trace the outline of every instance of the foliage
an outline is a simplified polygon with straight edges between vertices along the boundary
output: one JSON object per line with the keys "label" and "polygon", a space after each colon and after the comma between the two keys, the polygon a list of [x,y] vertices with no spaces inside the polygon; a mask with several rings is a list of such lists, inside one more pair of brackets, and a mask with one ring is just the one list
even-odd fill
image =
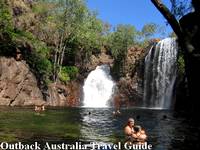
{"label": "foliage", "polygon": [[183,54],[179,54],[178,59],[178,72],[180,77],[183,77],[185,74],[185,62],[183,56]]}
{"label": "foliage", "polygon": [[4,33],[6,32],[9,38],[7,38],[7,42],[0,42],[0,48],[5,43],[5,48],[8,53],[10,49],[9,44],[12,46],[15,52],[16,47],[20,49],[23,55],[23,57],[29,64],[39,80],[43,80],[47,83],[51,80],[56,81],[59,79],[64,82],[76,79],[77,74],[84,68],[92,55],[96,55],[100,53],[102,48],[104,47],[114,59],[114,65],[113,69],[115,74],[120,77],[124,75],[125,60],[127,56],[127,51],[129,47],[135,44],[145,45],[144,43],[154,36],[160,28],[158,25],[152,23],[145,25],[141,31],[137,31],[134,26],[128,25],[119,25],[112,30],[110,25],[97,18],[97,13],[89,10],[84,0],[39,0],[35,1],[29,5],[23,1],[21,1],[23,10],[19,15],[12,15],[11,10],[12,6],[8,5],[5,0],[1,0],[0,3],[0,39],[2,37],[6,38]]}
{"label": "foliage", "polygon": [[78,35],[80,39],[79,44],[83,45],[85,48],[86,50],[87,48],[90,49],[92,51],[96,49],[100,49],[102,45],[101,40],[102,42],[102,35],[101,37],[102,31],[103,23],[99,20],[96,18],[96,14],[90,13],[85,16],[84,22],[81,27],[79,31]]}
{"label": "foliage", "polygon": [[157,32],[158,26],[158,25],[154,23],[150,23],[145,25],[144,25],[142,29],[141,33],[145,38],[149,38],[150,37]]}
{"label": "foliage", "polygon": [[191,0],[170,0],[171,4],[171,11],[177,18],[181,18],[181,17],[189,12],[191,12],[192,7],[191,2]]}
{"label": "foliage", "polygon": [[141,30],[142,31],[138,31],[137,40],[138,38],[138,45],[139,45],[144,48],[148,46],[149,45],[149,41],[153,38],[158,38],[163,39],[161,38],[166,37],[166,32],[165,27],[154,23],[148,23],[146,24],[145,24]]}
{"label": "foliage", "polygon": [[75,79],[79,71],[77,67],[73,66],[66,66],[65,68],[64,66],[64,70],[69,74],[70,79]]}
{"label": "foliage", "polygon": [[136,29],[133,26],[129,25],[118,25],[115,32],[111,33],[110,38],[110,47],[112,55],[115,59],[119,60],[123,60],[127,53],[128,47],[134,44],[135,40]]}
{"label": "foliage", "polygon": [[[40,80],[44,80],[45,82],[49,81],[52,74],[52,64],[49,59],[50,57],[50,50],[45,43],[37,39],[32,33],[18,30],[16,30],[15,33],[12,33],[13,41],[14,42],[18,45],[22,52],[24,58],[33,70]],[[26,43],[26,46],[24,47],[20,47],[21,43]],[[29,50],[28,48],[29,46]]]}
{"label": "foliage", "polygon": [[9,8],[5,0],[1,0],[0,3],[0,35],[2,32],[6,32],[8,33],[12,31],[13,30],[12,21],[12,16]]}
{"label": "foliage", "polygon": [[66,73],[65,71],[62,67],[61,70],[59,73],[59,78],[62,82],[67,83],[65,82],[70,81],[70,78],[68,74],[67,75],[67,71]]}
{"label": "foliage", "polygon": [[9,6],[8,5],[5,0],[1,0],[0,3],[0,54],[8,55],[6,54],[14,52],[13,51],[14,43],[12,41],[13,26],[12,21],[12,17]]}
{"label": "foliage", "polygon": [[114,59],[113,73],[116,78],[119,78],[124,75],[125,57],[126,59],[127,52],[129,47],[135,43],[136,31],[137,30],[133,27],[135,26],[125,25],[118,25],[115,31],[109,35],[109,47],[111,51],[111,53]]}
{"label": "foliage", "polygon": [[[69,58],[75,62],[70,65],[81,64],[78,66],[82,67],[82,64],[88,61],[93,53],[99,53],[103,42],[102,41],[102,34],[103,26],[101,21],[96,18],[96,13],[90,11],[86,6],[85,2],[82,0],[61,0],[59,1],[38,1],[34,7],[34,11],[42,18],[39,27],[43,34],[43,35],[38,36],[45,41],[53,45],[53,58],[52,62],[54,63],[53,72],[54,76],[54,80],[56,80],[58,74],[60,69],[63,65],[69,65],[63,63],[63,60],[67,60]],[[49,5],[48,9],[46,6]],[[44,7],[44,9],[41,8]]]}
{"label": "foliage", "polygon": [[63,66],[61,69],[60,74],[59,72],[59,77],[61,81],[66,83],[66,82],[76,78],[76,77],[78,73],[78,68],[74,66]]}
{"label": "foliage", "polygon": [[[82,23],[80,25],[79,29],[77,29],[73,38],[74,38],[74,41],[72,42],[75,42],[78,48],[78,51],[82,53],[81,55],[82,59],[83,60],[88,61],[93,53],[99,53],[101,48],[103,44],[102,32],[103,30],[103,22],[96,18],[96,14],[95,13],[87,12],[84,17],[83,19],[84,19]],[[78,57],[80,56],[75,56]]]}

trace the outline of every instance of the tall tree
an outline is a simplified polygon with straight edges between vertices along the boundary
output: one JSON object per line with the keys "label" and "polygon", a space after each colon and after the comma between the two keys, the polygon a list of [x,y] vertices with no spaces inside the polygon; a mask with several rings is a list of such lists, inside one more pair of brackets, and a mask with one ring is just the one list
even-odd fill
{"label": "tall tree", "polygon": [[64,54],[67,48],[67,41],[73,32],[77,32],[75,31],[80,27],[79,24],[81,24],[86,13],[87,9],[83,1],[79,0],[66,0],[63,2],[65,2],[63,6],[64,13],[62,17],[61,15],[61,25],[59,29],[59,42],[58,42],[54,57],[54,81],[57,81],[58,74],[60,73],[64,57]]}
{"label": "tall tree", "polygon": [[[200,30],[200,24],[198,20],[200,17],[200,0],[192,0],[192,3],[195,10],[192,12],[185,15],[183,13],[183,18],[182,16],[180,20],[177,20],[176,16],[166,7],[162,1],[163,0],[151,0],[152,2],[155,6],[167,20],[176,34],[177,35],[179,44],[182,50],[184,55],[185,63],[186,76],[187,76],[190,100],[188,102],[188,106],[192,107],[192,110],[198,111],[198,105],[199,97],[200,97],[198,88],[197,88],[200,84],[200,75],[199,71],[196,71],[197,69],[200,65],[200,46],[199,42]],[[178,0],[171,0],[173,6],[177,11],[178,9],[182,10],[184,10],[174,4],[176,3],[174,2],[178,2]]]}
{"label": "tall tree", "polygon": [[54,1],[48,0],[44,1],[38,1],[34,8],[39,13],[40,19],[42,23],[38,25],[43,34],[39,33],[41,35],[43,35],[43,39],[51,45],[53,46],[53,79],[55,83],[58,80],[59,74],[61,71],[65,54],[68,48],[70,42],[69,41],[74,38],[75,32],[76,34],[78,29],[79,30],[83,21],[88,10],[83,0],[56,0]]}
{"label": "tall tree", "polygon": [[118,25],[115,31],[116,32],[111,33],[110,38],[110,45],[111,53],[114,59],[114,61],[113,72],[116,78],[120,78],[120,77],[124,76],[125,70],[125,60],[127,53],[129,47],[135,43],[136,37],[137,32],[134,26],[128,25]]}
{"label": "tall tree", "polygon": [[76,34],[74,37],[76,41],[76,44],[78,44],[78,50],[76,56],[76,64],[79,66],[84,64],[82,63],[87,63],[87,62],[90,58],[90,57],[94,52],[94,54],[99,53],[102,45],[103,45],[102,41],[103,23],[102,21],[96,18],[96,14],[92,12],[88,12],[85,14],[85,18],[84,16],[83,21],[80,25],[79,29],[77,29],[75,33]]}

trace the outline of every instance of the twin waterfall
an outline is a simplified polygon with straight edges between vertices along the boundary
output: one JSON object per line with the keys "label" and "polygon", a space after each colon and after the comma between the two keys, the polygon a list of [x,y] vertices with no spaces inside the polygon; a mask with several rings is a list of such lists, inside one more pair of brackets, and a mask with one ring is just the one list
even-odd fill
{"label": "twin waterfall", "polygon": [[[177,58],[177,44],[175,39],[171,38],[166,38],[158,43],[153,47],[151,49],[145,59],[144,93],[143,102],[143,107],[152,108],[164,109],[168,109],[171,107],[172,103],[173,91],[174,85],[176,78],[177,68],[176,64]],[[110,75],[110,69],[108,65],[103,65],[99,66],[90,73],[85,81],[83,88],[84,95],[83,102],[85,107],[108,107],[109,103],[113,96],[115,87],[115,84]]]}
{"label": "twin waterfall", "polygon": [[153,108],[164,109],[168,109],[171,107],[172,103],[173,92],[174,84],[176,79],[177,67],[176,63],[177,59],[177,51],[178,47],[175,39],[171,38],[166,38],[158,43],[155,47],[152,47],[145,59],[145,66],[144,87],[144,96],[143,101],[144,107]]}
{"label": "twin waterfall", "polygon": [[96,69],[91,72],[90,73],[85,81],[83,88],[84,96],[83,100],[84,106],[85,107],[108,107],[109,103],[109,100],[111,100],[114,93],[115,84],[110,75],[110,67],[107,65],[100,65],[102,66],[97,66]]}

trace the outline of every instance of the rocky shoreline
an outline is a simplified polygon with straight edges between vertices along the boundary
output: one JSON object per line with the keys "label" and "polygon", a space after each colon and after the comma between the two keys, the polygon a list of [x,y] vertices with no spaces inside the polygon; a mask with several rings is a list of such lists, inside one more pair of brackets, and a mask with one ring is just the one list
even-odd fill
{"label": "rocky shoreline", "polygon": [[79,98],[78,97],[78,93],[79,89],[79,85],[76,83],[69,83],[69,84],[65,86],[61,84],[57,83],[52,83],[48,85],[46,100],[44,100],[42,93],[38,86],[36,77],[35,76],[31,71],[29,67],[24,60],[18,61],[11,57],[10,58],[4,57],[0,57],[0,105],[11,106],[26,106],[37,105],[38,101],[43,101],[49,106],[77,106]]}
{"label": "rocky shoreline", "polygon": [[[103,51],[97,56],[93,56],[90,62],[86,66],[87,70],[83,75],[79,73],[79,80],[71,81],[66,84],[60,82],[54,83],[49,83],[45,92],[40,89],[38,83],[36,76],[32,73],[30,68],[26,61],[22,60],[17,60],[13,57],[7,57],[1,56],[0,59],[0,105],[7,106],[29,106],[36,105],[39,100],[44,101],[47,106],[68,106],[73,107],[81,105],[81,92],[85,77],[86,78],[90,71],[94,70],[97,66],[103,64],[113,65],[113,60],[107,53]],[[121,78],[116,82],[118,87],[118,91],[114,97],[120,97],[120,102],[116,102],[121,106],[126,106],[131,105],[138,104],[142,97],[142,86],[143,70],[141,66],[144,58],[144,50],[136,48],[131,48],[128,52],[126,61],[127,67],[126,69],[127,71],[126,77]],[[133,66],[132,68],[128,68],[128,66]]]}

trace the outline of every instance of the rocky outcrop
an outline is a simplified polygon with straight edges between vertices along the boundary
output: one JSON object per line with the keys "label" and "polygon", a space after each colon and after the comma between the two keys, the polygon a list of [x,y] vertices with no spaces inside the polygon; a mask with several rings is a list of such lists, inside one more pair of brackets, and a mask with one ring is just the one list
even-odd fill
{"label": "rocky outcrop", "polygon": [[35,105],[34,101],[39,99],[43,100],[43,97],[38,87],[37,86],[37,81],[35,77],[28,66],[25,61],[17,61],[13,58],[0,57],[0,105],[18,106],[31,105]]}
{"label": "rocky outcrop", "polygon": [[106,50],[102,49],[101,53],[98,55],[97,56],[93,55],[91,57],[90,61],[86,66],[89,71],[94,70],[98,65],[107,64],[110,66],[114,65],[113,64],[113,60],[114,61],[112,57],[110,55],[106,54]]}
{"label": "rocky outcrop", "polygon": [[43,101],[45,105],[54,106],[79,106],[80,102],[80,84],[76,82],[71,82],[66,85],[64,85],[60,83],[53,83],[49,84],[46,96],[46,101],[43,100],[43,97],[41,92],[39,88],[38,89],[37,81],[34,75],[30,70],[29,66],[27,65],[25,61],[17,61],[13,58],[0,57],[0,105],[15,106],[21,106],[38,105],[38,100],[41,104]]}
{"label": "rocky outcrop", "polygon": [[[140,105],[141,102],[143,97],[143,86],[144,66],[144,59],[147,52],[147,49],[144,49],[136,46],[128,49],[128,51],[125,63],[125,72],[126,76],[119,79],[119,80],[117,83],[118,91],[116,94],[116,101],[118,101],[114,103],[120,103],[115,105],[125,106],[129,105],[133,106],[136,105],[136,106]],[[120,101],[118,100],[119,98],[120,100]]]}
{"label": "rocky outcrop", "polygon": [[53,83],[48,86],[48,92],[47,101],[48,105],[53,106],[68,106],[72,107],[79,106],[80,104],[80,84],[75,82],[71,82],[66,85],[64,85],[57,83]]}

